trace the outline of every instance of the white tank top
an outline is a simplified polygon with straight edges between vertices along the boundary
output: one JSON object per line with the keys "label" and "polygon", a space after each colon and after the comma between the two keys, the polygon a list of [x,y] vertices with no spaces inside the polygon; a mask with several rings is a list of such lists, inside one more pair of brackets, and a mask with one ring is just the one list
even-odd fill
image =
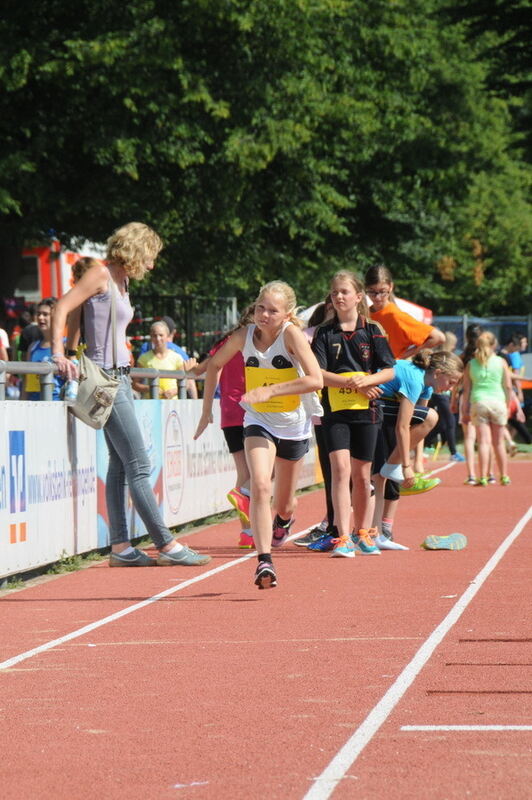
{"label": "white tank top", "polygon": [[[244,402],[240,403],[245,410],[244,426],[259,425],[275,437],[291,440],[304,440],[311,436],[311,414],[323,413],[315,392],[303,395],[277,396],[266,403],[250,405]],[[293,354],[289,353],[285,345],[284,334],[286,327],[292,323],[286,322],[277,338],[267,350],[262,352],[257,349],[253,341],[256,324],[248,325],[243,352],[246,381],[246,390],[269,383],[277,383],[293,380],[306,374]]]}

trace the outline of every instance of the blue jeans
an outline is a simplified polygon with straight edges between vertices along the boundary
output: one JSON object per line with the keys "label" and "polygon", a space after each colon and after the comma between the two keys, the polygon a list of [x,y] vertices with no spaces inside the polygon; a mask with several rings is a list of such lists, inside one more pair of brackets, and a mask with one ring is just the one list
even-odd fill
{"label": "blue jeans", "polygon": [[104,433],[109,452],[109,463],[106,480],[106,498],[110,529],[110,543],[115,544],[129,541],[126,512],[126,480],[136,509],[155,545],[159,549],[173,541],[173,537],[164,523],[149,480],[150,472],[150,461],[144,445],[142,434],[134,412],[134,401],[129,376],[123,375],[115,400],[112,411],[104,429]]}

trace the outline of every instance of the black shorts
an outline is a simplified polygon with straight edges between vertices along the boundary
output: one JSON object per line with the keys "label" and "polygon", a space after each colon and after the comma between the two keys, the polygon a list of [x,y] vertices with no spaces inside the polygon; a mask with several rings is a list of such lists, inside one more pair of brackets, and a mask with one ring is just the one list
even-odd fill
{"label": "black shorts", "polygon": [[228,448],[230,453],[235,453],[244,450],[244,428],[241,424],[240,426],[230,426],[222,429]]}
{"label": "black shorts", "polygon": [[261,437],[273,442],[276,448],[276,457],[291,461],[298,461],[308,452],[310,444],[310,439],[298,440],[289,440],[276,437],[259,425],[253,424],[244,428],[244,438],[253,437]]}
{"label": "black shorts", "polygon": [[336,412],[330,415],[326,415],[322,420],[322,424],[329,453],[340,450],[348,449],[352,458],[364,461],[373,461],[380,424],[371,422],[349,421],[347,417]]}
{"label": "black shorts", "polygon": [[[399,410],[399,403],[395,401],[386,399],[387,400],[378,400],[383,410],[383,421],[381,433],[378,438],[375,453],[373,470],[373,474],[378,473],[390,454],[394,449],[397,442],[395,429]],[[429,409],[427,406],[415,406],[411,420],[410,427],[423,423],[426,419]]]}

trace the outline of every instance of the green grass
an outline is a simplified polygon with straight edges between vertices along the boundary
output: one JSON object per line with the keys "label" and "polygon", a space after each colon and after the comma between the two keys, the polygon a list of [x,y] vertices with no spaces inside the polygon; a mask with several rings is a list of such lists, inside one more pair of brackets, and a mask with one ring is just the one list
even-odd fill
{"label": "green grass", "polygon": [[0,591],[8,591],[21,588],[25,585],[25,581],[15,576],[14,578],[4,579],[0,580]]}

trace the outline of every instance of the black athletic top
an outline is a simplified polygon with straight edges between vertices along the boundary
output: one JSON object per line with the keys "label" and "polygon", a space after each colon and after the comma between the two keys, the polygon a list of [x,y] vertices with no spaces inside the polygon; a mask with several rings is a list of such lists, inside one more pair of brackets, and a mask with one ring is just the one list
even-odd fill
{"label": "black athletic top", "polygon": [[[312,347],[321,368],[329,372],[339,374],[350,372],[360,372],[373,373],[385,368],[393,367],[395,362],[385,333],[380,325],[359,315],[355,331],[343,331],[338,321],[334,320],[319,327],[316,331]],[[378,421],[376,414],[376,401],[371,399],[368,410],[360,410],[355,413],[357,417],[371,422]],[[322,404],[326,415],[331,413],[327,386],[322,389]],[[342,414],[345,412],[339,411],[334,413]]]}

